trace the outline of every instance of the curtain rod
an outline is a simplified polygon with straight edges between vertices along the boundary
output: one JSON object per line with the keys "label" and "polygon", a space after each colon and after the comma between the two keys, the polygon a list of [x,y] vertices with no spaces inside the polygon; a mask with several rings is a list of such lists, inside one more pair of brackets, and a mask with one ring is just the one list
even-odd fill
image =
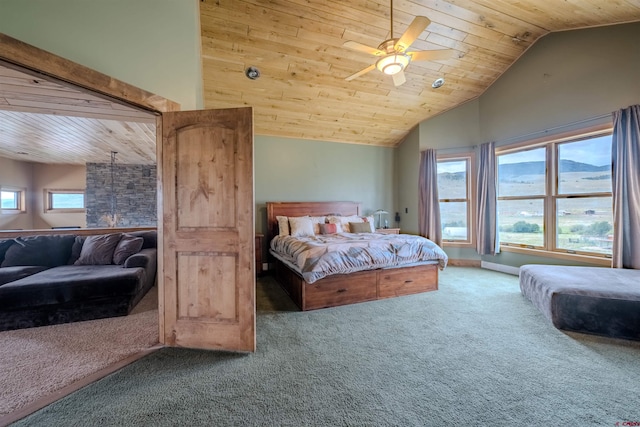
{"label": "curtain rod", "polygon": [[535,136],[541,136],[549,133],[549,132],[561,130],[565,129],[569,129],[578,125],[596,121],[602,120],[606,118],[612,118],[612,113],[608,113],[597,116],[553,127],[537,131],[531,132],[527,134],[515,136],[501,140],[497,140],[495,145],[500,146],[525,139],[528,139]]}

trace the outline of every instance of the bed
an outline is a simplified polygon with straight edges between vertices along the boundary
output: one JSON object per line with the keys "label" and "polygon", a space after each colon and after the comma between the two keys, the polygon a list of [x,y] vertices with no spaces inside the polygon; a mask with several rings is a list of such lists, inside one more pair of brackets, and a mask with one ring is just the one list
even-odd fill
{"label": "bed", "polygon": [[[401,265],[396,258],[373,266],[363,266],[359,260],[355,260],[347,273],[308,271],[296,265],[293,258],[277,251],[279,230],[278,217],[294,218],[305,217],[316,218],[320,217],[333,218],[338,217],[342,220],[355,216],[362,218],[359,222],[369,223],[373,232],[372,218],[366,219],[360,214],[360,204],[355,202],[267,202],[267,237],[270,258],[276,279],[299,308],[303,311],[324,308],[436,290],[438,289],[438,271],[446,266],[447,260],[446,254],[437,245],[418,236],[406,235],[396,235],[398,239],[412,242],[416,239],[426,240],[423,244],[430,245],[423,252],[432,252],[430,259],[426,260],[408,256]],[[344,245],[351,235],[358,242],[354,246],[366,247],[378,244],[383,246],[395,236],[376,233],[365,233],[361,235],[346,234],[342,236],[333,236],[334,240],[329,239],[329,243],[339,241],[339,245]],[[325,240],[318,235],[307,239],[316,244]],[[314,233],[317,234],[319,224],[316,223]],[[375,239],[382,239],[379,243],[374,242]]]}

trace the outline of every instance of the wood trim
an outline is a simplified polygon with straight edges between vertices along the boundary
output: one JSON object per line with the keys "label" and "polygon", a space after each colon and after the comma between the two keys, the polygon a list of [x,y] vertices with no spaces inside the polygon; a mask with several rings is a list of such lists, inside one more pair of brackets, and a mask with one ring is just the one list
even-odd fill
{"label": "wood trim", "polygon": [[17,66],[22,71],[28,71],[37,76],[45,75],[49,79],[53,78],[60,83],[99,95],[107,97],[111,100],[120,100],[148,111],[157,112],[180,111],[180,105],[175,102],[143,90],[84,66],[0,33],[0,61],[6,62],[6,66]]}
{"label": "wood trim", "polygon": [[24,236],[45,235],[58,235],[62,234],[83,235],[93,235],[130,232],[156,230],[156,227],[124,227],[120,228],[92,228],[70,229],[39,229],[27,230],[5,231],[0,231],[0,238],[12,238]]}

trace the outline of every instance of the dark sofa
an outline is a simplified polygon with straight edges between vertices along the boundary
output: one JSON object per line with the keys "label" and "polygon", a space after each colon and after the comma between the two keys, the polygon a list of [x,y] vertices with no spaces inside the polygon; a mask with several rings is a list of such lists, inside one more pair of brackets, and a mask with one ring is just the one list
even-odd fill
{"label": "dark sofa", "polygon": [[157,266],[157,234],[155,230],[120,233],[110,233],[92,236],[66,234],[29,236],[0,240],[0,331],[127,315],[155,283]]}

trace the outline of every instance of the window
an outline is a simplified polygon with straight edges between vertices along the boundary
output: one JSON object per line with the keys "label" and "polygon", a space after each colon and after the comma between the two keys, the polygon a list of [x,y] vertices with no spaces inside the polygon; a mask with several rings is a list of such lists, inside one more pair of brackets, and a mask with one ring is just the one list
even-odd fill
{"label": "window", "polygon": [[437,168],[439,204],[440,209],[443,243],[472,244],[472,227],[471,173],[472,155],[453,157],[439,157]]}
{"label": "window", "polygon": [[611,134],[595,134],[539,143],[534,147],[522,147],[500,150],[497,155],[498,173],[498,220],[501,245],[573,254],[610,257],[612,252],[613,217],[612,211],[611,158]]}
{"label": "window", "polygon": [[3,214],[17,213],[21,213],[26,211],[25,206],[25,190],[21,189],[6,187],[0,187],[0,196],[1,210]]}
{"label": "window", "polygon": [[80,212],[85,210],[85,194],[83,190],[52,190],[45,190],[45,212]]}

